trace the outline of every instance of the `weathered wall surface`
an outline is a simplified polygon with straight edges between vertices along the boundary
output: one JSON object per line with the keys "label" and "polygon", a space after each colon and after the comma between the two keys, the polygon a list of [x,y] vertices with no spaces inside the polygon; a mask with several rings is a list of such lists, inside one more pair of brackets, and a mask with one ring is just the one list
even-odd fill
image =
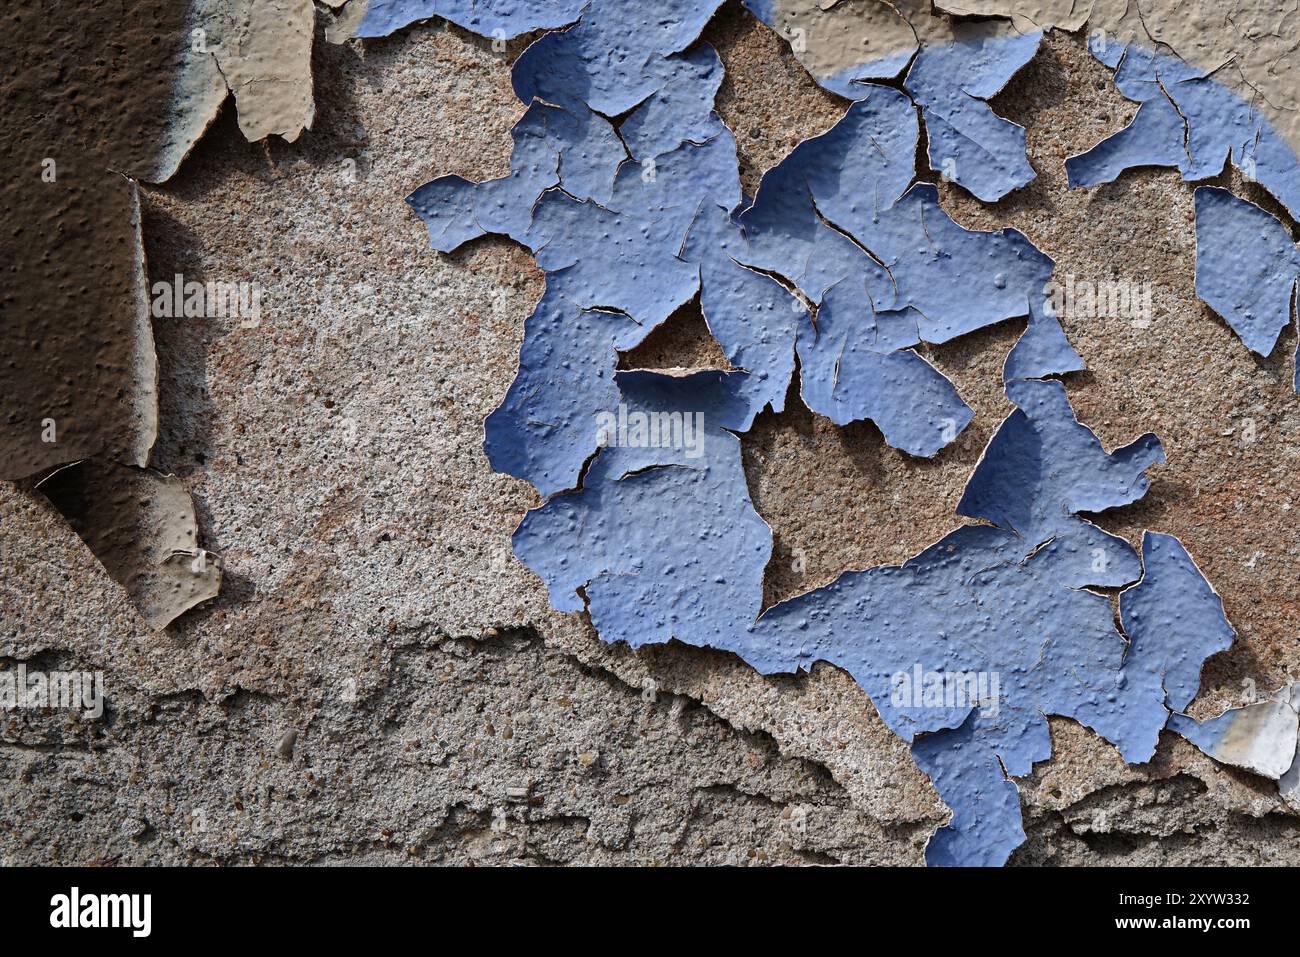
{"label": "weathered wall surface", "polygon": [[[523,483],[491,472],[481,450],[482,423],[513,379],[523,321],[541,292],[541,276],[522,249],[486,239],[451,257],[433,253],[402,197],[436,174],[499,175],[507,169],[510,127],[522,111],[509,88],[510,57],[459,30],[426,23],[390,39],[316,47],[314,128],[291,145],[245,143],[228,108],[169,184],[142,190],[150,279],[253,280],[264,288],[260,320],[157,319],[160,413],[154,465],[182,477],[195,499],[204,543],[225,559],[220,598],[156,636],[56,512],[24,486],[0,488],[0,653],[10,665],[104,671],[108,713],[95,723],[21,711],[0,718],[0,851],[9,862],[273,862],[920,863],[926,836],[947,817],[927,780],[851,678],[824,665],[802,678],[761,678],[732,656],[673,645],[634,652],[602,643],[581,619],[550,611],[542,584],[510,554],[509,535],[536,495]],[[1091,370],[1067,384],[1076,411],[1109,448],[1155,430],[1170,453],[1145,502],[1100,521],[1133,541],[1146,525],[1179,535],[1223,598],[1239,643],[1207,666],[1197,716],[1240,703],[1246,677],[1267,690],[1300,673],[1299,414],[1287,367],[1291,332],[1270,361],[1257,362],[1195,296],[1192,190],[1171,171],[1142,170],[1100,190],[1068,192],[1062,162],[1128,122],[1133,110],[1075,37],[1054,35],[993,107],[1026,128],[1037,181],[990,208],[944,184],[942,203],[963,226],[1021,228],[1066,274],[1153,281],[1155,317],[1146,329],[1118,319],[1064,323]],[[753,502],[777,535],[766,587],[769,603],[829,581],[843,569],[904,560],[950,529],[959,493],[993,430],[1008,411],[1000,365],[1024,325],[1018,320],[926,352],[978,414],[966,435],[924,463],[886,447],[874,425],[837,428],[798,405],[762,417],[743,445]],[[1071,722],[1053,720],[1055,756],[1020,784],[1029,836],[1015,863],[1300,863],[1300,825],[1269,782],[1220,767],[1169,733],[1151,764],[1127,768],[1110,745]],[[706,32],[728,67],[718,109],[737,135],[746,188],[797,142],[832,125],[844,105],[812,84],[786,46],[734,4]],[[684,310],[626,361],[660,367],[718,354],[698,315]]]}

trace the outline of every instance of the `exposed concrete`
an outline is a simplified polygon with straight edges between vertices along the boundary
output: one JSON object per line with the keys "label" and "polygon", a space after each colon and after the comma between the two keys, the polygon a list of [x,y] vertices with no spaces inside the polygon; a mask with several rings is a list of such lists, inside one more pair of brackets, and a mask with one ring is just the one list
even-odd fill
{"label": "exposed concrete", "polygon": [[[670,645],[634,653],[604,645],[580,619],[550,612],[542,585],[509,554],[509,533],[536,497],[524,483],[491,473],[481,449],[483,417],[499,403],[512,377],[524,321],[542,286],[526,252],[490,239],[451,257],[432,253],[402,197],[436,174],[501,175],[520,107],[509,90],[508,57],[464,33],[426,24],[385,40],[316,47],[314,128],[293,145],[245,143],[228,108],[169,185],[144,191],[150,279],[253,280],[264,287],[261,325],[193,318],[155,321],[162,405],[154,465],[181,476],[197,502],[201,537],[225,559],[225,585],[217,601],[155,636],[84,546],[41,499],[21,489],[0,488],[0,653],[34,668],[104,670],[108,719],[90,726],[22,710],[2,718],[0,851],[14,861],[678,861],[919,863],[926,835],[946,817],[931,788],[852,680],[827,666],[802,679],[762,679],[731,656]],[[1063,317],[1067,334],[1093,370],[1068,384],[1072,403],[1109,446],[1153,429],[1170,452],[1144,504],[1101,522],[1134,542],[1144,526],[1179,535],[1221,595],[1240,636],[1233,650],[1210,661],[1196,715],[1241,703],[1247,676],[1267,690],[1300,671],[1300,523],[1296,522],[1300,413],[1290,389],[1290,332],[1269,361],[1257,362],[1194,295],[1192,189],[1171,171],[1142,171],[1093,192],[1066,192],[1063,160],[1125,124],[1133,109],[1075,38],[1055,37],[992,106],[1026,128],[1037,181],[990,208],[945,185],[944,205],[964,226],[1021,228],[1068,273],[1155,282],[1153,323]],[[1006,411],[1000,368],[1020,321],[927,351],[978,414],[965,436],[930,462],[887,449],[873,426],[838,429],[801,408],[763,417],[744,443],[753,501],[777,533],[768,600],[828,582],[842,569],[905,559],[949,529],[962,484]],[[1021,785],[1030,837],[1017,862],[1300,862],[1295,825],[1271,782],[1219,767],[1171,734],[1149,766],[1125,768],[1112,747],[1068,721],[1053,721],[1056,756]],[[729,68],[719,107],[737,133],[747,188],[795,142],[830,126],[843,107],[810,82],[785,45],[733,4],[708,30]],[[631,359],[635,365],[687,364],[716,348],[687,312]]]}

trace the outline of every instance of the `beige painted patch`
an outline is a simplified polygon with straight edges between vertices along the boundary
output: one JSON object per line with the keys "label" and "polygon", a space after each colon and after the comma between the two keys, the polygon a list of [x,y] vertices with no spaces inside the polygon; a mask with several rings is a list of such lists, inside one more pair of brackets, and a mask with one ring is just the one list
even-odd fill
{"label": "beige painted patch", "polygon": [[251,142],[276,134],[291,142],[312,124],[315,114],[312,83],[311,58],[315,16],[312,0],[198,0],[199,18],[207,46],[236,101],[239,128]]}
{"label": "beige painted patch", "polygon": [[810,74],[818,78],[831,77],[853,67],[917,48],[916,33],[896,8],[877,0],[843,0],[830,6],[823,0],[777,0],[774,6],[773,28],[789,43],[796,57]]}
{"label": "beige painted patch", "polygon": [[938,10],[958,16],[1009,17],[1017,29],[1026,32],[1054,27],[1072,31],[1079,29],[1091,15],[1093,4],[1091,0],[1006,0],[936,0],[935,6]]}
{"label": "beige painted patch", "polygon": [[[326,40],[331,43],[340,44],[353,37],[364,18],[368,5],[368,0],[350,0],[325,31]],[[342,3],[337,1],[330,4],[337,9]]]}
{"label": "beige painted patch", "polygon": [[123,586],[149,627],[159,631],[189,608],[218,595],[221,577],[221,559],[197,546],[197,526],[191,497],[178,478],[94,458],[59,470],[38,486],[71,525],[116,582]]}
{"label": "beige painted patch", "polygon": [[131,204],[130,230],[134,241],[134,261],[132,278],[134,290],[135,321],[133,379],[128,395],[129,407],[128,431],[125,450],[130,462],[139,467],[147,466],[158,432],[158,368],[149,298],[147,265],[143,241],[139,190],[135,182],[130,182]]}
{"label": "beige painted patch", "polygon": [[1178,57],[1199,69],[1214,72],[1215,78],[1264,113],[1276,130],[1293,145],[1300,144],[1300,28],[1300,0],[1283,0],[1275,3],[1205,0],[1093,0],[1076,8],[1064,0],[937,0],[938,8],[957,15],[1003,16],[1020,26],[1076,30],[1085,23],[1090,34],[1101,30],[1108,42],[1133,43]]}

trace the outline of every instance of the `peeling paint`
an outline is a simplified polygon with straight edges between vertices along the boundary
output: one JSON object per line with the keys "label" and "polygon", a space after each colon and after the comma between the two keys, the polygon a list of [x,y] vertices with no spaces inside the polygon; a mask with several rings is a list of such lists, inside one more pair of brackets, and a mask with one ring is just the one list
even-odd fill
{"label": "peeling paint", "polygon": [[[210,569],[193,578],[177,573],[167,555],[172,549],[195,548],[192,504],[177,482],[164,483],[145,470],[158,432],[158,376],[141,228],[141,201],[135,178],[161,180],[171,175],[213,116],[224,94],[194,75],[211,56],[194,49],[192,11],[174,3],[142,3],[124,11],[107,4],[84,9],[16,10],[7,18],[5,139],[15,150],[3,179],[3,204],[14,225],[0,241],[9,270],[20,280],[5,285],[0,357],[7,371],[0,381],[0,478],[33,480],[65,465],[43,486],[52,497],[79,481],[85,497],[61,510],[154,626],[214,592],[219,576]],[[170,517],[153,510],[163,500]],[[138,555],[149,563],[134,567]]]}
{"label": "peeling paint", "polygon": [[313,122],[315,111],[312,88],[311,55],[316,12],[312,0],[195,0],[200,6],[207,44],[228,87],[235,98],[240,129],[248,140],[257,141],[275,133],[291,143]]}
{"label": "peeling paint", "polygon": [[482,36],[509,39],[535,30],[557,28],[571,24],[592,0],[349,0],[347,11],[357,10],[359,25],[355,35],[361,37],[387,36],[410,24],[435,17],[440,17]]}
{"label": "peeling paint", "polygon": [[1300,762],[1297,758],[1297,745],[1300,739],[1300,683],[1291,683],[1268,699],[1227,711],[1200,723],[1180,713],[1171,718],[1170,727],[1217,761],[1245,769],[1279,782],[1279,792],[1288,803],[1300,811]]}
{"label": "peeling paint", "polygon": [[907,75],[904,84],[922,110],[928,136],[930,167],[967,189],[979,199],[991,203],[1033,180],[1036,175],[1026,156],[1025,129],[996,115],[987,104],[1036,53],[1043,34],[1037,31],[1020,36],[970,36],[944,46],[926,46],[920,50]]}
{"label": "peeling paint", "polygon": [[745,0],[746,8],[790,43],[795,56],[818,84],[851,100],[867,93],[866,82],[897,77],[910,61],[919,44],[916,32],[897,6],[877,0],[852,0],[827,4],[821,0]]}
{"label": "peeling paint", "polygon": [[[902,93],[876,86],[832,130],[799,146],[765,177],[752,205],[734,214],[742,203],[732,135],[710,110],[722,71],[712,50],[703,45],[666,63],[664,86],[624,119],[617,132],[632,154],[624,153],[610,123],[577,102],[563,109],[534,101],[517,127],[510,175],[480,184],[445,176],[418,189],[408,201],[428,224],[432,247],[447,252],[488,231],[510,235],[536,251],[538,265],[554,277],[563,272],[564,296],[580,309],[622,311],[636,324],[617,334],[617,350],[629,349],[698,291],[706,319],[732,363],[761,378],[767,403],[781,403],[797,351],[803,369],[802,394],[809,406],[840,424],[869,417],[881,427],[890,443],[920,457],[932,455],[959,435],[972,415],[947,379],[909,348],[923,342],[940,343],[1008,318],[1032,314],[1031,334],[1009,368],[1014,375],[1063,373],[1082,366],[1054,319],[1041,308],[1053,264],[1016,230],[986,233],[962,229],[940,208],[932,186],[911,186],[918,133],[915,109]],[[564,423],[565,467],[537,486],[546,494],[573,486],[581,462],[595,449],[589,426],[546,405],[548,390],[517,384],[506,404],[522,399],[539,405],[522,412],[522,421]],[[528,435],[495,437],[510,417],[489,420],[489,450],[513,448],[527,460]],[[534,346],[526,333],[525,354],[574,356],[574,347]],[[532,328],[559,329],[539,316]],[[818,307],[815,325],[801,302]],[[567,390],[555,400],[571,404],[575,395]]]}
{"label": "peeling paint", "polygon": [[[747,248],[742,263],[782,278],[819,307],[815,323],[801,324],[798,342],[804,402],[839,424],[869,417],[880,426],[890,444],[915,455],[930,456],[955,439],[972,415],[948,381],[908,348],[921,342],[940,343],[1009,318],[1040,312],[1052,262],[1017,231],[981,232],[960,228],[939,206],[936,189],[927,184],[912,185],[918,129],[915,110],[903,94],[878,86],[827,133],[806,141],[763,177],[755,202],[739,216]],[[1063,353],[1042,349],[1043,371],[1060,372],[1074,365]],[[1052,327],[1057,321],[1043,311],[1034,323]]]}
{"label": "peeling paint", "polygon": [[871,81],[902,77],[903,86],[922,111],[929,139],[930,167],[989,203],[1032,181],[1036,175],[1025,153],[1024,129],[996,115],[987,103],[1033,56],[1041,39],[1041,31],[1019,31],[997,20],[966,22],[932,16],[929,5],[910,0],[897,3],[863,0],[826,3],[819,0],[747,0],[745,5],[789,43],[794,53],[818,84],[851,100],[871,95]]}
{"label": "peeling paint", "polygon": [[1112,181],[1127,169],[1146,164],[1178,168],[1184,180],[1191,181],[1217,176],[1229,160],[1270,192],[1295,216],[1300,210],[1300,163],[1293,148],[1272,126],[1264,114],[1211,75],[1176,58],[1135,46],[1122,46],[1112,39],[1096,38],[1088,44],[1095,57],[1116,71],[1115,81],[1122,94],[1141,105],[1130,125],[1090,150],[1066,160],[1071,186],[1089,187]]}
{"label": "peeling paint", "polygon": [[[447,252],[486,234],[507,235],[534,252],[547,289],[525,325],[519,375],[485,426],[485,449],[495,468],[530,481],[546,499],[516,530],[515,553],[546,582],[555,609],[587,612],[604,640],[639,645],[675,640],[732,651],[763,673],[803,671],[827,661],[851,673],[954,811],[926,849],[930,863],[1003,863],[1024,835],[1015,780],[1051,754],[1046,715],[1068,715],[1116,745],[1127,762],[1148,762],[1166,725],[1182,729],[1205,662],[1235,638],[1217,595],[1177,538],[1147,531],[1140,552],[1085,517],[1141,500],[1163,451],[1152,433],[1111,452],[1076,418],[1057,376],[1084,368],[1048,304],[1053,262],[1016,230],[965,230],[944,213],[934,187],[914,181],[921,122],[927,127],[928,164],[984,202],[995,202],[1035,179],[1021,128],[996,114],[988,103],[1034,55],[1045,30],[1094,27],[1090,47],[1140,108],[1133,127],[1069,162],[1071,186],[1097,185],[1140,163],[1175,165],[1187,179],[1211,177],[1230,155],[1290,208],[1295,153],[1218,73],[1232,60],[1207,47],[1166,56],[1207,24],[1165,11],[1166,34],[1138,34],[1129,4],[949,0],[941,17],[916,0],[746,0],[746,7],[780,34],[817,83],[852,102],[832,130],[800,144],[764,176],[754,199],[741,194],[734,137],[711,109],[724,74],[717,54],[697,40],[718,2],[675,0],[649,11],[627,0],[551,4],[352,0],[339,24],[360,22],[359,36],[385,35],[433,16],[497,40],[550,28],[513,65],[512,85],[524,106],[507,176],[480,183],[442,176],[407,200],[429,228],[430,247]],[[749,499],[738,440],[763,408],[781,408],[797,363],[803,403],[840,424],[870,418],[894,447],[924,457],[943,449],[972,418],[953,385],[913,350],[1019,316],[1029,324],[1004,363],[1005,392],[1017,407],[992,436],[956,510],[965,523],[908,562],[858,571],[762,612],[762,585],[773,536]],[[1239,199],[1198,191],[1199,290],[1253,349],[1271,348],[1288,316],[1297,276],[1285,227]],[[694,296],[732,369],[617,372],[619,358]],[[921,664],[934,674],[997,675],[992,701],[900,701],[897,678]],[[1251,281],[1217,250],[1246,220],[1265,230],[1264,280]],[[1121,589],[1117,620],[1101,589]],[[1258,60],[1239,61],[1243,82]]]}
{"label": "peeling paint", "polygon": [[1016,29],[1022,32],[1055,27],[1070,31],[1077,30],[1087,22],[1092,12],[1094,0],[987,0],[935,0],[936,9],[958,16],[981,17],[1005,17],[1011,20]]}
{"label": "peeling paint", "polygon": [[[1169,713],[1164,676],[1192,670],[1222,646],[1221,634],[1147,638],[1129,658],[1107,600],[1086,587],[1127,585],[1142,575],[1137,557],[1126,543],[1077,516],[1137,501],[1148,487],[1143,471],[1163,457],[1153,435],[1111,454],[1075,419],[1058,382],[1016,381],[1007,388],[1020,407],[992,439],[959,507],[959,513],[995,524],[962,526],[906,564],[846,573],[832,584],[779,604],[759,617],[762,573],[770,556],[771,534],[750,504],[735,439],[722,430],[747,428],[748,404],[736,402],[741,373],[702,373],[675,381],[656,373],[621,373],[622,398],[630,410],[698,409],[714,425],[697,460],[669,448],[602,449],[587,472],[581,490],[557,496],[527,515],[515,537],[516,551],[547,583],[555,608],[588,612],[603,637],[635,646],[671,639],[734,651],[763,674],[806,670],[818,660],[844,667],[869,694],[887,725],[914,745],[918,761],[954,810],[953,823],[931,843],[931,863],[1001,863],[1023,837],[1014,787],[998,772],[995,789],[979,784],[999,762],[1009,775],[1023,775],[1051,753],[1044,713],[1070,715],[1117,744],[1128,761],[1149,760]],[[911,672],[918,662],[937,674],[997,673],[1003,690],[992,721],[974,717],[972,706],[896,700],[895,675]],[[1200,611],[1167,586],[1176,574],[1203,583],[1194,565],[1160,553],[1137,592],[1154,621]],[[1184,701],[1185,681],[1170,700]]]}
{"label": "peeling paint", "polygon": [[[603,639],[636,647],[671,639],[735,652],[761,673],[794,672],[825,660],[851,673],[954,811],[926,849],[933,864],[1001,864],[1024,837],[1014,780],[1052,752],[1045,714],[1070,716],[1116,744],[1128,762],[1149,761],[1170,715],[1195,697],[1202,663],[1234,637],[1215,594],[1176,538],[1148,532],[1141,553],[1082,517],[1141,500],[1163,451],[1152,434],[1110,453],[1075,417],[1060,383],[1043,379],[1083,368],[1048,304],[1053,263],[1017,231],[963,230],[940,208],[935,188],[914,182],[920,115],[930,134],[930,162],[980,198],[995,200],[1032,179],[1021,129],[995,115],[986,103],[1034,55],[1042,35],[1005,24],[948,24],[881,33],[898,48],[864,53],[848,42],[864,18],[902,19],[894,8],[867,4],[747,4],[784,35],[821,84],[855,100],[832,129],[801,144],[765,175],[752,201],[740,195],[734,141],[711,109],[722,71],[713,50],[693,42],[714,6],[674,3],[652,27],[618,4],[595,1],[569,31],[544,35],[515,63],[514,88],[529,110],[516,128],[510,175],[481,184],[444,176],[411,195],[435,249],[449,250],[489,231],[511,236],[530,248],[547,276],[547,291],[526,325],[518,378],[486,424],[486,450],[495,468],[530,480],[548,500],[525,517],[514,537],[516,554],[546,582],[555,609],[587,612]],[[963,525],[905,564],[846,573],[833,583],[759,612],[773,535],[749,501],[737,437],[764,406],[780,409],[798,357],[804,404],[841,424],[869,417],[896,448],[930,456],[956,437],[972,415],[948,381],[913,351],[1013,317],[1030,320],[1004,367],[1007,394],[1018,407],[991,439],[958,507],[958,515],[988,523]],[[694,296],[734,370],[617,371],[618,357]],[[897,677],[920,665],[937,674],[995,674],[1001,690],[981,702],[897,701]],[[1125,635],[1096,588],[1120,588]],[[866,82],[904,72],[905,92]],[[664,440],[663,416],[675,416],[680,441]],[[618,48],[612,63],[592,54]]]}
{"label": "peeling paint", "polygon": [[191,498],[178,478],[101,460],[91,460],[59,469],[37,486],[76,530],[112,578],[124,588],[150,627],[160,630],[186,610],[217,595],[221,577],[220,558],[197,546],[197,527]]}

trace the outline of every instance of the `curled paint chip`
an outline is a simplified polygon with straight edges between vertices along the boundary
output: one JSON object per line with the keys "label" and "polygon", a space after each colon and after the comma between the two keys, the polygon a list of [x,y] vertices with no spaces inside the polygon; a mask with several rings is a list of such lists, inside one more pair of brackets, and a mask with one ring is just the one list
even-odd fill
{"label": "curled paint chip", "polygon": [[1077,30],[1087,22],[1092,11],[1094,0],[936,0],[935,8],[958,16],[985,17],[1004,17],[1011,19],[1017,30],[1026,31],[1058,27],[1072,31]]}
{"label": "curled paint chip", "polygon": [[221,577],[221,559],[197,545],[197,527],[191,497],[177,477],[100,460],[90,460],[58,470],[37,486],[68,521],[112,577],[125,590],[151,629],[161,630],[183,612],[217,595]]}
{"label": "curled paint chip", "polygon": [[1269,699],[1227,711],[1216,717],[1200,722],[1181,714],[1172,715],[1169,726],[1217,761],[1246,769],[1279,782],[1283,797],[1299,809],[1297,745],[1300,741],[1300,683],[1293,683],[1281,689]]}
{"label": "curled paint chip", "polygon": [[746,0],[746,6],[790,44],[792,51],[816,82],[837,94],[855,100],[872,95],[872,82],[894,78],[906,70],[902,86],[922,110],[929,138],[928,150],[931,167],[985,201],[993,202],[1031,181],[1036,175],[1026,156],[1024,129],[994,113],[987,103],[1035,55],[1043,34],[1037,30],[1017,30],[998,20],[949,22],[932,16],[928,4],[871,0],[826,3],[822,0]]}
{"label": "curled paint chip", "polygon": [[275,134],[291,142],[312,125],[315,113],[312,82],[311,57],[316,12],[312,0],[196,0],[204,11],[202,31],[225,81],[235,98],[240,130],[250,142]]}
{"label": "curled paint chip", "polygon": [[[1123,672],[1127,683],[1151,690],[1149,699],[1174,712],[1182,712],[1198,693],[1202,663],[1208,656],[1230,648],[1236,634],[1224,614],[1222,602],[1180,542],[1172,536],[1146,531],[1142,541],[1143,580],[1122,592],[1119,599],[1121,624],[1130,641]],[[1144,724],[1151,732],[1147,757],[1155,754],[1160,726],[1153,719]]]}
{"label": "curled paint chip", "polygon": [[940,734],[921,734],[912,742],[911,753],[916,764],[930,779],[937,792],[952,811],[950,821],[930,836],[925,849],[925,859],[929,866],[1002,866],[1010,851],[1025,841],[1017,787],[1007,776],[993,748],[982,738],[989,733],[976,709],[959,728]]}

